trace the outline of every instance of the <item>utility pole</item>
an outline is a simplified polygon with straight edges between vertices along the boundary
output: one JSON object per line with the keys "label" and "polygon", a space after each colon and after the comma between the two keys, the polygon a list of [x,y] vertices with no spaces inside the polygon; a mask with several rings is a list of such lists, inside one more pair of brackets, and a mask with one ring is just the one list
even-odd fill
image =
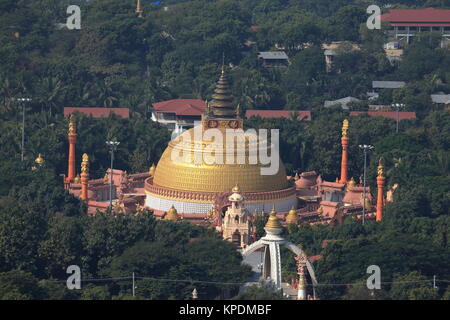
{"label": "utility pole", "polygon": [[17,101],[20,101],[22,105],[23,112],[22,113],[22,132],[21,151],[21,160],[23,163],[24,159],[24,150],[25,132],[25,102],[28,102],[32,100],[29,98],[18,98]]}
{"label": "utility pole", "polygon": [[132,294],[134,298],[135,296],[135,274],[133,271],[132,276],[132,288],[133,286],[132,290]]}
{"label": "utility pole", "polygon": [[117,148],[120,143],[121,142],[113,141],[106,141],[106,144],[109,146],[111,155],[110,177],[110,209],[112,212],[112,201],[113,195],[112,191],[113,177],[113,167],[114,155],[114,151],[118,149]]}
{"label": "utility pole", "polygon": [[399,109],[405,107],[405,105],[403,104],[396,103],[391,105],[392,107],[396,108],[397,121],[396,126],[396,133],[400,132],[399,131]]}
{"label": "utility pole", "polygon": [[365,222],[365,215],[366,195],[366,171],[367,155],[367,151],[369,151],[374,148],[373,146],[369,145],[359,145],[359,149],[360,147],[363,151],[364,155],[364,162],[363,181],[363,203],[362,208],[363,206],[363,212],[362,223],[364,226]]}

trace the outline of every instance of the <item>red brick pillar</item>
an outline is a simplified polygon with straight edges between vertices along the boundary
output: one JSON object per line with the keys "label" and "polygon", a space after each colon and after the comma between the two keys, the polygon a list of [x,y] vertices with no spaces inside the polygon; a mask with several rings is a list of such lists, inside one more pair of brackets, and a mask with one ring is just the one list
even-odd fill
{"label": "red brick pillar", "polygon": [[75,133],[70,133],[68,134],[69,140],[69,149],[68,166],[68,170],[67,181],[72,183],[76,175],[75,170],[75,146],[77,134]]}
{"label": "red brick pillar", "polygon": [[347,183],[348,179],[348,150],[349,140],[347,136],[341,138],[342,147],[342,151],[341,170],[341,177],[339,181],[341,183]]}
{"label": "red brick pillar", "polygon": [[377,207],[376,214],[376,221],[381,221],[382,219],[383,214],[384,194],[384,189],[385,177],[381,176],[378,176],[377,179],[378,194],[377,197],[377,204],[376,209]]}

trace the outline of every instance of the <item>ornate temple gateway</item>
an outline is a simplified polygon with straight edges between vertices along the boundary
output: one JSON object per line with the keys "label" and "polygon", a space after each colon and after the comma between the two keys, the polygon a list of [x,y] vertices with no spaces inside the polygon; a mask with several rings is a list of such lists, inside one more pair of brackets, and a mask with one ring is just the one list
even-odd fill
{"label": "ornate temple gateway", "polygon": [[[222,215],[230,204],[228,197],[233,187],[238,185],[242,191],[246,200],[246,207],[250,212],[259,211],[270,211],[273,205],[283,212],[297,206],[297,202],[295,186],[287,180],[284,166],[278,156],[276,160],[279,164],[278,171],[271,175],[261,174],[261,170],[264,166],[259,158],[252,162],[249,156],[251,150],[260,150],[261,143],[265,143],[270,149],[270,143],[253,134],[244,134],[244,130],[238,131],[233,130],[243,129],[243,121],[240,116],[240,107],[233,104],[233,98],[224,69],[216,86],[212,101],[208,102],[200,125],[185,132],[169,143],[160,160],[153,175],[146,180],[145,185],[146,200],[144,205],[154,210],[154,215],[161,216],[173,205],[185,219],[203,219],[216,213]],[[204,139],[205,133],[215,130],[224,138],[217,142],[213,139]],[[214,158],[224,160],[220,163],[212,163],[207,161],[207,154],[210,149],[215,149]],[[174,161],[173,156],[177,153],[191,156],[188,160]],[[229,137],[227,131],[238,132],[236,137]],[[237,157],[240,152],[244,155],[243,161],[238,161]],[[204,133],[200,138],[196,131]],[[193,157],[201,161],[192,161]]]}

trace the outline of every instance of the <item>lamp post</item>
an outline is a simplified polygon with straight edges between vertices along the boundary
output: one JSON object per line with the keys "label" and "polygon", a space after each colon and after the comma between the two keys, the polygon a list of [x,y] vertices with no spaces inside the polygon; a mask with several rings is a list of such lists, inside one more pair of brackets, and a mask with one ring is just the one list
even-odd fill
{"label": "lamp post", "polygon": [[25,102],[28,102],[32,100],[29,98],[18,98],[17,101],[20,101],[22,105],[23,110],[22,119],[22,131],[21,154],[21,160],[23,163],[24,157],[24,149],[25,131]]}
{"label": "lamp post", "polygon": [[396,132],[397,134],[399,130],[399,109],[405,107],[405,105],[404,104],[395,103],[391,105],[391,106],[395,108],[397,113],[396,112],[397,117]]}
{"label": "lamp post", "polygon": [[120,143],[121,142],[113,141],[106,141],[106,143],[110,149],[111,157],[110,177],[110,210],[112,210],[112,192],[113,174],[113,169],[114,153],[117,149],[117,147]]}
{"label": "lamp post", "polygon": [[362,145],[359,145],[359,149],[360,147],[363,151],[364,155],[364,162],[363,181],[363,214],[362,223],[364,226],[365,222],[365,214],[366,194],[366,170],[367,156],[367,152],[373,149],[374,147],[370,145],[364,145],[366,144]]}

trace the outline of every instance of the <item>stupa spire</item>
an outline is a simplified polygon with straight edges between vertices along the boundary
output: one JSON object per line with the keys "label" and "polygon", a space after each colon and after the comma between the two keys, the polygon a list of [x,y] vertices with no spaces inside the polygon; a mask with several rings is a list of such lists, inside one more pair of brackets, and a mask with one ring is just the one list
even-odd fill
{"label": "stupa spire", "polygon": [[82,186],[81,191],[81,199],[86,202],[88,201],[88,191],[89,169],[89,158],[88,156],[85,152],[82,157],[81,170],[81,182]]}
{"label": "stupa spire", "polygon": [[211,115],[215,117],[234,118],[236,117],[236,107],[233,102],[233,97],[228,80],[224,65],[222,65],[222,69],[221,74],[218,81],[217,81],[216,85],[212,99],[209,104]]}
{"label": "stupa spire", "polygon": [[76,174],[75,170],[75,150],[76,138],[77,136],[76,131],[75,118],[73,114],[71,114],[69,118],[68,138],[69,142],[69,148],[68,167],[67,182],[73,182],[74,179]]}

